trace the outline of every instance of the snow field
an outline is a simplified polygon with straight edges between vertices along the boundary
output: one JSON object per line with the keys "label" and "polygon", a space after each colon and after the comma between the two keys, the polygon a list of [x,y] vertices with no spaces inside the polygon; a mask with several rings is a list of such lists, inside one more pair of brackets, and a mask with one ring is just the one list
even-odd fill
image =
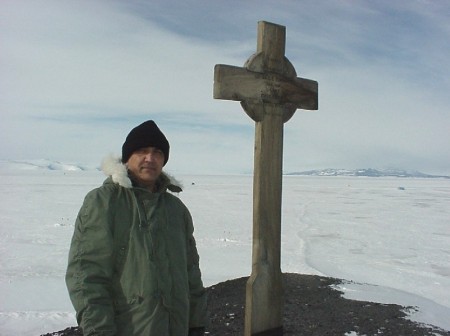
{"label": "snow field", "polygon": [[[450,180],[439,179],[326,177],[285,176],[283,183],[282,247],[282,272],[294,272],[337,277],[352,281],[340,286],[346,297],[381,302],[417,306],[419,311],[411,317],[450,330],[450,199]],[[29,170],[1,169],[0,177],[0,335],[26,335],[34,336],[76,325],[74,313],[65,288],[64,277],[68,251],[76,215],[86,193],[101,184],[105,177],[99,171],[71,171],[39,169]],[[189,208],[194,219],[196,240],[200,255],[204,282],[206,286],[230,279],[249,275],[251,267],[252,227],[252,176],[177,176],[184,184],[185,190],[178,195]]]}

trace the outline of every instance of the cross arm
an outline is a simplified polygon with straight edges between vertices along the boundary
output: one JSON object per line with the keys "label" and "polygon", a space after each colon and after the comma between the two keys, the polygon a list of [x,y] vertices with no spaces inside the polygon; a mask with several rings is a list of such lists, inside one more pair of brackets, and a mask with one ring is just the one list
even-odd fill
{"label": "cross arm", "polygon": [[263,73],[253,71],[240,67],[218,64],[214,70],[214,99],[232,100],[244,102],[247,101],[260,101],[284,105],[287,104],[303,109],[310,110],[318,110],[318,83],[312,80],[301,78],[289,78],[273,72]]}

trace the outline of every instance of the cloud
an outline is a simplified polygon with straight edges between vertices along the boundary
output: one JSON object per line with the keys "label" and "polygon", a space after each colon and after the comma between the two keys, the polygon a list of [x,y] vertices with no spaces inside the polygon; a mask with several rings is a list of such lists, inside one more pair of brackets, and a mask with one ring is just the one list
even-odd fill
{"label": "cloud", "polygon": [[443,1],[412,1],[407,4],[384,1],[375,2],[259,1],[212,2],[199,0],[187,3],[176,1],[5,1],[2,5],[0,35],[2,41],[0,91],[0,157],[4,159],[17,158],[27,159],[34,155],[60,160],[98,162],[107,152],[119,152],[123,139],[131,128],[146,119],[153,118],[170,137],[173,153],[169,168],[183,172],[247,172],[252,170],[253,123],[245,114],[238,103],[212,99],[214,64],[242,65],[256,49],[256,22],[262,19],[287,26],[286,55],[297,70],[297,75],[319,81],[319,112],[298,111],[285,126],[285,170],[299,170],[303,168],[341,167],[346,168],[395,166],[399,168],[424,169],[428,172],[449,173],[450,153],[447,145],[449,117],[449,46],[442,41],[448,41],[450,30],[445,14],[450,5]]}

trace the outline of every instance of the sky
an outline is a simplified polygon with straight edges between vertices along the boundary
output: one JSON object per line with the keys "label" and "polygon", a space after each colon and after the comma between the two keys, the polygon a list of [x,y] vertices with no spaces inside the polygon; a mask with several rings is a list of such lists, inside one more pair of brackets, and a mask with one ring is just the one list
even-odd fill
{"label": "sky", "polygon": [[284,126],[283,169],[285,173],[323,168],[395,168],[450,175],[450,2],[446,0],[373,1],[351,0],[336,1],[294,0],[241,1],[107,0],[0,0],[0,160],[46,159],[97,167],[107,154],[120,154],[123,142],[131,129],[145,120],[154,119],[171,144],[170,159],[165,169],[172,173],[225,174],[253,173],[254,123],[245,113],[238,102],[213,99],[214,65],[219,64],[242,66],[256,50],[257,21],[272,22],[286,27],[286,55],[300,77],[316,80],[319,84],[319,109],[315,111],[298,110]]}

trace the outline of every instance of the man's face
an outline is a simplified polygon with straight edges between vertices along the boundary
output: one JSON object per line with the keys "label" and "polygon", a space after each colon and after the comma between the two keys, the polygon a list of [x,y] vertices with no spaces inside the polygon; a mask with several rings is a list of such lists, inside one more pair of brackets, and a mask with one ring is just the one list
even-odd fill
{"label": "man's face", "polygon": [[138,183],[138,184],[151,190],[153,190],[156,181],[160,175],[164,164],[164,153],[160,149],[153,147],[144,147],[133,152],[129,159],[127,163],[127,167]]}

